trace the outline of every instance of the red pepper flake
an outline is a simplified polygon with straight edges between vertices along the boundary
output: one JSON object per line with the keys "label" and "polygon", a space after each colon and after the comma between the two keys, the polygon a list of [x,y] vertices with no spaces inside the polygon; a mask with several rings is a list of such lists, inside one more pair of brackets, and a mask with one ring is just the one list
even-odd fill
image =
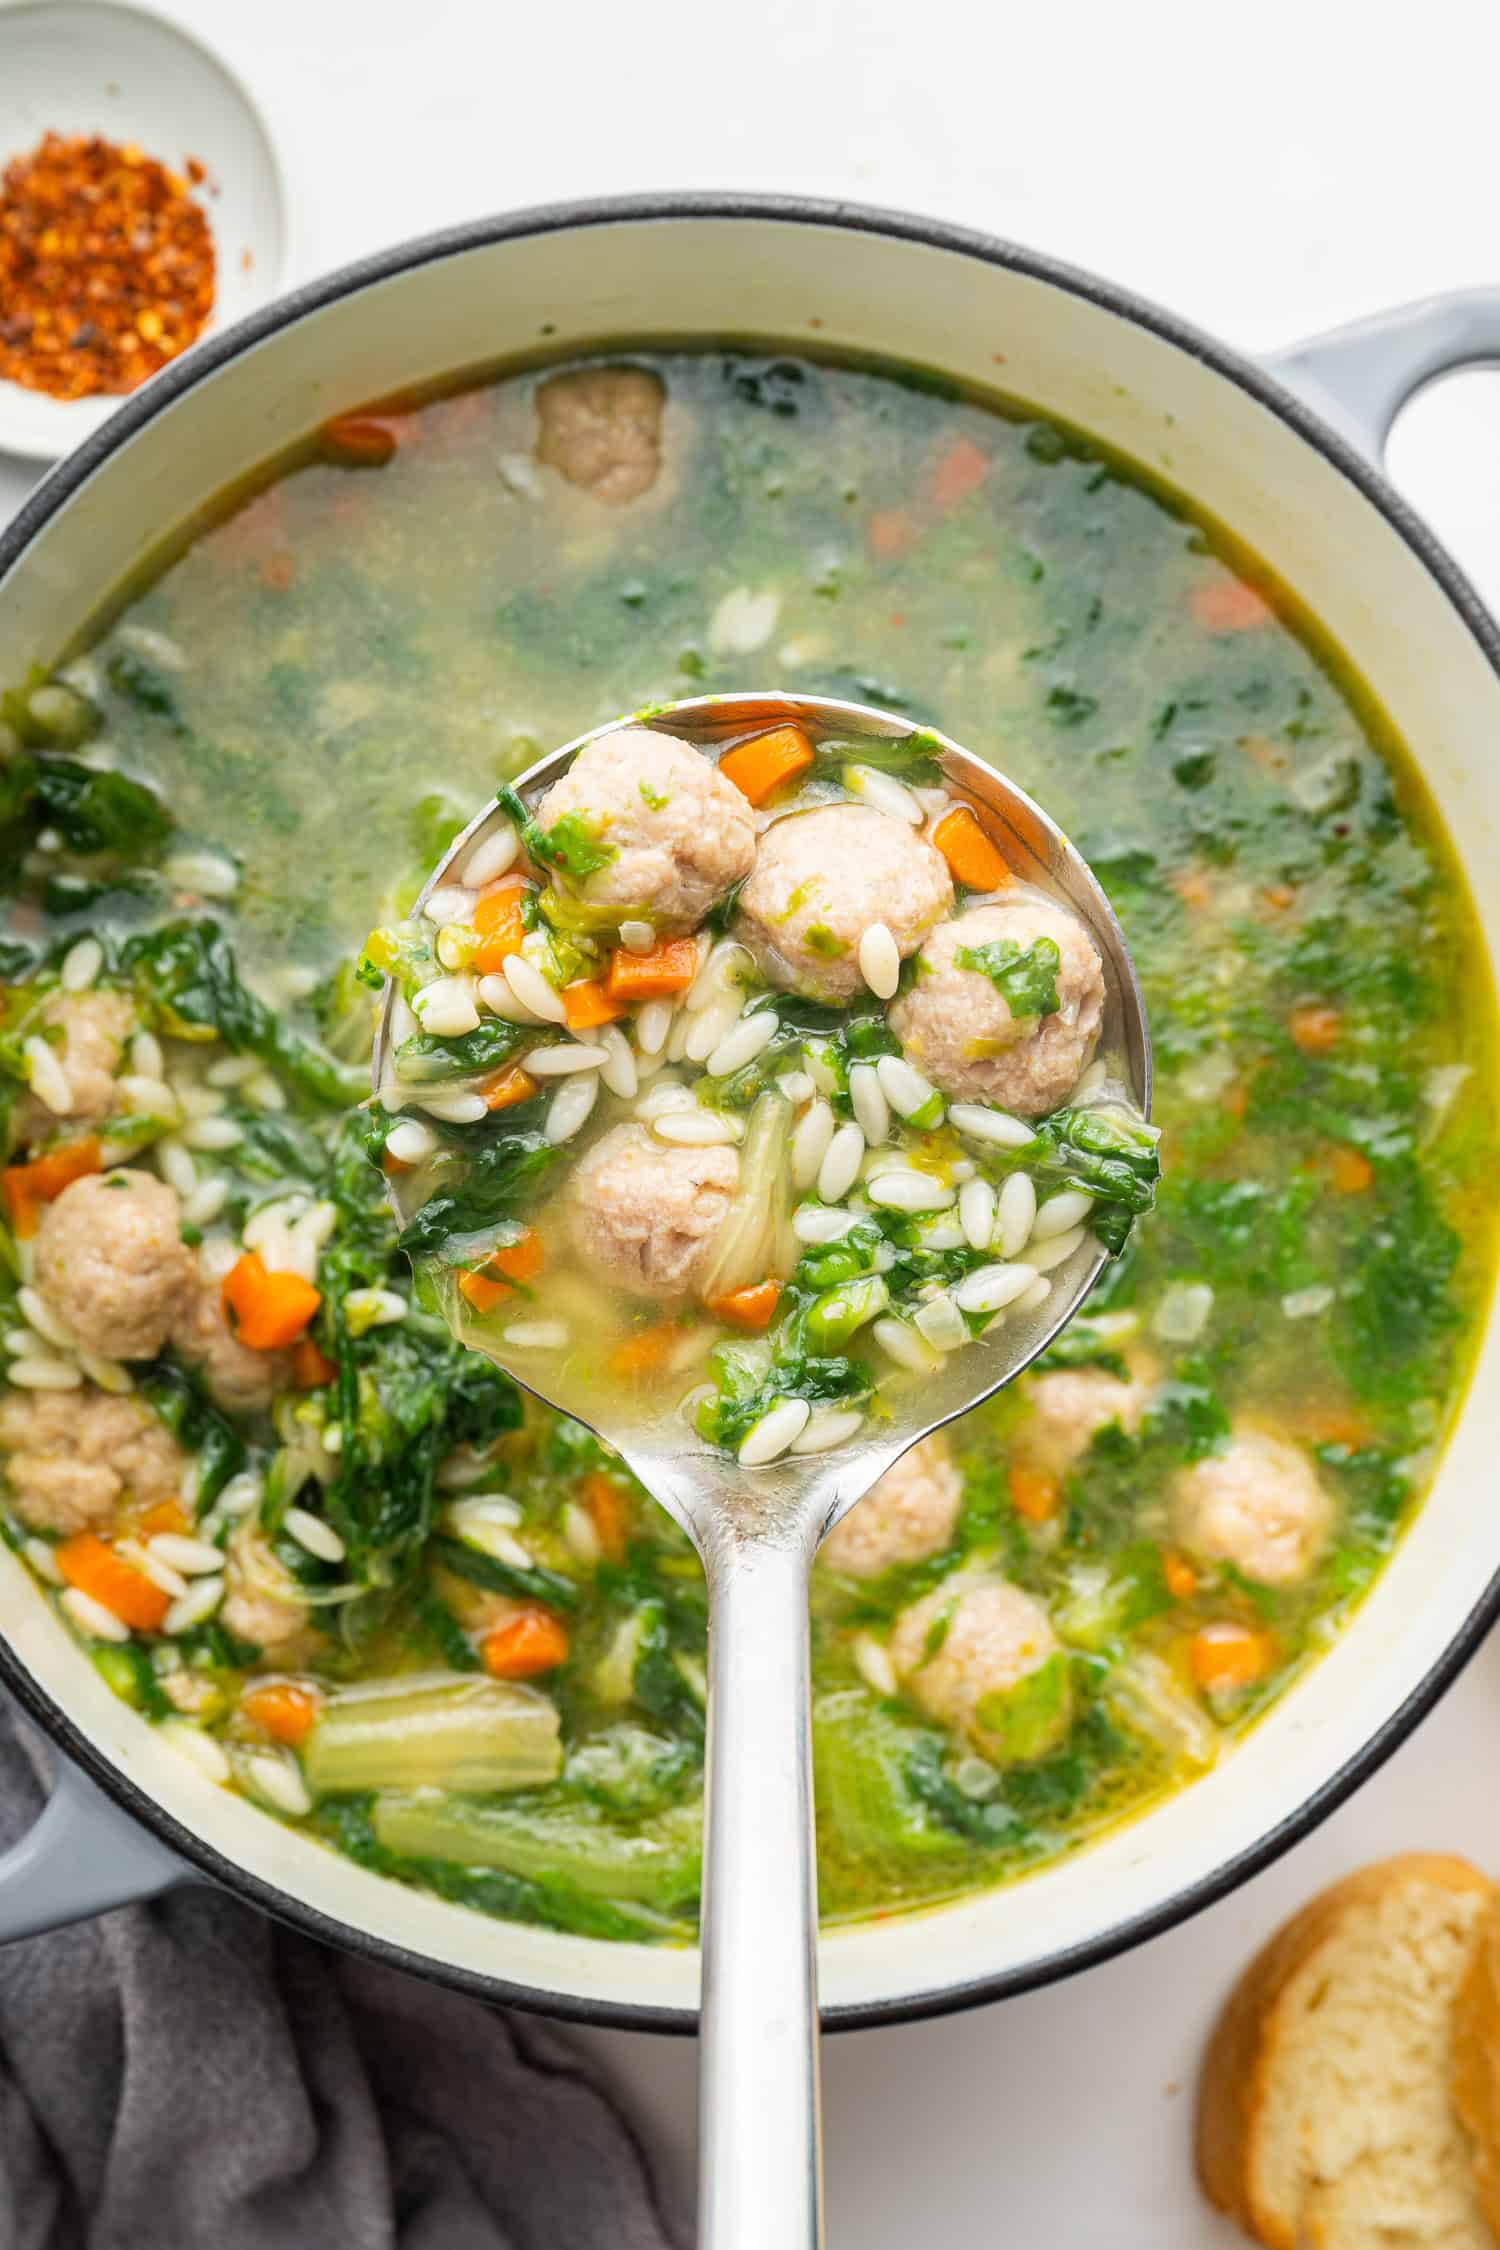
{"label": "red pepper flake", "polygon": [[129,392],[196,339],[213,309],[216,256],[207,218],[183,180],[134,145],[48,133],[34,150],[11,161],[0,178],[0,377],[60,399]]}

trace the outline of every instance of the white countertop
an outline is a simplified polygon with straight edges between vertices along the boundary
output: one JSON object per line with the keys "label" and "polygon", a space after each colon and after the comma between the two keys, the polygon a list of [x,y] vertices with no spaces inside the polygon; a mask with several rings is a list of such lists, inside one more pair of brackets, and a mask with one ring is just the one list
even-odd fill
{"label": "white countertop", "polygon": [[[1497,33],[1468,0],[1435,0],[1391,29],[1333,0],[1269,0],[1229,16],[1187,0],[1075,0],[1069,9],[977,7],[972,0],[772,0],[732,11],[691,0],[526,10],[406,0],[156,0],[239,68],[262,104],[287,169],[298,279],[407,235],[495,209],[604,192],[672,188],[761,189],[848,196],[951,217],[1097,269],[1251,350],[1275,346],[1389,302],[1500,278],[1491,162]],[[1182,1930],[1058,1988],[941,2022],[842,2037],[825,2050],[831,2240],[865,2250],[1062,2243],[1080,2250],[1197,2250],[1234,2239],[1197,2202],[1188,2165],[1192,2075],[1210,2012],[1253,1943],[1315,1888],[1360,1860],[1408,1847],[1459,1850],[1500,1871],[1500,1793],[1487,1784],[1500,1731],[1500,1646],[1493,1640],[1418,1735],[1352,1802],[1276,1867]],[[1428,396],[1396,433],[1394,472],[1500,606],[1500,376],[1473,375]],[[600,2034],[590,2038],[662,2128],[672,2171],[685,2183],[691,2163],[693,2053],[689,2043]],[[21,500],[32,473],[0,457],[0,518]]]}

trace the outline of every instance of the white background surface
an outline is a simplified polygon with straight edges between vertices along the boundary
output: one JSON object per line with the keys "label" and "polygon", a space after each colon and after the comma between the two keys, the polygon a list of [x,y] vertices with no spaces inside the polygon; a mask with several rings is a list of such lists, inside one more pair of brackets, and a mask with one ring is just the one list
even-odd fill
{"label": "white background surface", "polygon": [[[182,0],[161,10],[203,35],[243,74],[265,110],[288,174],[294,277],[302,278],[402,236],[497,208],[597,193],[675,187],[799,190],[901,205],[994,231],[1103,272],[1253,352],[1407,297],[1500,279],[1493,142],[1496,19],[1470,0],[1436,0],[1398,22],[1344,0],[1259,0],[1254,10],[1204,8],[1199,0],[1058,0],[1025,11],[974,0],[764,0],[731,10],[707,0],[592,0],[526,11],[484,0]],[[1370,1856],[1411,1847],[1460,1850],[1500,1872],[1500,1644],[1492,1642],[1413,1742],[1331,1822],[1268,1873],[1184,1929],[1063,1987],[938,2023],[842,2037],[826,2050],[830,2231],[835,2250],[1063,2245],[1080,2250],[1204,2250],[1234,2239],[1196,2200],[1189,2165],[1192,2075],[1210,2013],[1251,1946],[1318,1885]],[[1481,374],[1433,391],[1400,426],[1394,472],[1500,606],[1500,378]],[[693,2054],[688,2043],[599,2035],[592,2040],[660,2128],[671,2171],[685,2183],[691,2164]],[[20,501],[32,472],[0,456],[0,518]]]}

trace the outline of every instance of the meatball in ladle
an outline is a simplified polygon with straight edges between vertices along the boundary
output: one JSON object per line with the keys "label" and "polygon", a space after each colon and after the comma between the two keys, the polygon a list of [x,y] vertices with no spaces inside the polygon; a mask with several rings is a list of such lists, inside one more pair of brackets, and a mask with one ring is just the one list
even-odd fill
{"label": "meatball in ladle", "polygon": [[[1008,1380],[1056,1334],[1103,1262],[1088,1223],[1095,1198],[1055,1168],[1027,1176],[1021,1151],[1054,1148],[1031,1125],[1102,1074],[1087,1128],[1101,1147],[1150,1101],[1149,1045],[1139,989],[1119,929],[1090,871],[1039,809],[957,746],[891,715],[810,698],[727,696],[674,706],[572,743],[518,783],[521,850],[556,875],[546,897],[514,895],[516,840],[497,806],[461,836],[423,896],[444,908],[475,897],[480,1002],[534,1043],[486,1090],[437,1096],[403,1145],[432,1150],[427,1173],[396,1168],[392,1188],[414,1242],[441,1240],[422,1213],[464,1176],[441,1142],[446,1120],[543,1175],[562,1147],[566,1177],[453,1253],[470,1259],[468,1293],[442,1282],[456,1332],[608,1441],[692,1538],[706,1564],[711,1604],[701,2154],[707,2235],[805,2249],[817,2230],[815,1903],[808,1781],[807,1571],[821,1539],[922,1438]],[[897,1624],[891,1658],[917,1705],[964,1729],[982,1758],[1035,1757],[1067,1723],[1069,1676],[1044,1615],[1019,1587],[984,1575],[926,1597],[946,1613],[943,1646],[919,1603]],[[958,1499],[952,1467],[934,1444],[840,1531],[829,1560],[853,1578],[876,1574],[893,1555],[941,1551]],[[376,1053],[376,1091],[399,1108],[401,1055],[421,1056],[433,1014],[387,998]],[[692,1383],[699,1337],[721,1335],[720,1383],[699,1415],[661,1405],[655,1370]],[[959,1283],[916,1290],[896,1244],[958,1245]],[[847,1391],[869,1338],[895,1367],[889,1406],[871,1414]],[[776,780],[814,762],[797,742],[843,745],[845,781],[799,795]],[[614,1320],[599,1292],[633,1308],[628,1372],[605,1381],[599,1352]],[[543,1126],[506,1144],[483,1122],[492,1103],[536,1099]],[[540,972],[559,932],[584,936],[584,966],[550,989]],[[459,969],[439,998],[455,1038],[481,1016]],[[1224,1539],[1211,1495],[1183,1494],[1199,1547]],[[744,1401],[759,1419],[738,1449],[706,1441]],[[878,770],[904,758],[933,772],[934,786],[908,787]],[[607,975],[586,965],[601,929],[613,946]],[[532,1216],[575,1271],[553,1274]],[[942,848],[951,822],[973,830],[961,859]],[[438,935],[461,964],[471,943],[461,926]],[[790,760],[753,750],[774,736],[791,738]],[[741,970],[760,984],[751,1003],[733,989]],[[510,1179],[495,1155],[484,1182]]]}

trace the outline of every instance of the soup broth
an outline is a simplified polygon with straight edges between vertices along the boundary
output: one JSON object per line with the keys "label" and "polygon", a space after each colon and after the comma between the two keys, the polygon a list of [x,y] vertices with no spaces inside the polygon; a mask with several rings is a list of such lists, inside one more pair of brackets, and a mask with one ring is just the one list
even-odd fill
{"label": "soup broth", "polygon": [[944,729],[1043,801],[1105,882],[1140,970],[1154,1035],[1163,1181],[1158,1203],[1044,1364],[951,1433],[914,1453],[829,1541],[813,1590],[819,1876],[831,1922],[935,1903],[1042,1863],[1204,1771],[1340,1630],[1431,1481],[1493,1278],[1494,1019],[1487,955],[1465,888],[1408,755],[1297,603],[1188,502],[1067,427],[919,373],[756,347],[621,351],[569,370],[508,369],[457,394],[368,409],[271,465],[153,559],[50,678],[15,683],[3,706],[5,1202],[0,1410],[10,1537],[114,1687],[216,1778],[369,1865],[488,1911],[608,1936],[687,1939],[695,1929],[704,1698],[702,1573],[685,1539],[581,1427],[534,1410],[413,1291],[363,1097],[373,1001],[355,968],[375,899],[395,924],[468,811],[550,746],[617,715],[692,693],[771,684],[876,704]]}

